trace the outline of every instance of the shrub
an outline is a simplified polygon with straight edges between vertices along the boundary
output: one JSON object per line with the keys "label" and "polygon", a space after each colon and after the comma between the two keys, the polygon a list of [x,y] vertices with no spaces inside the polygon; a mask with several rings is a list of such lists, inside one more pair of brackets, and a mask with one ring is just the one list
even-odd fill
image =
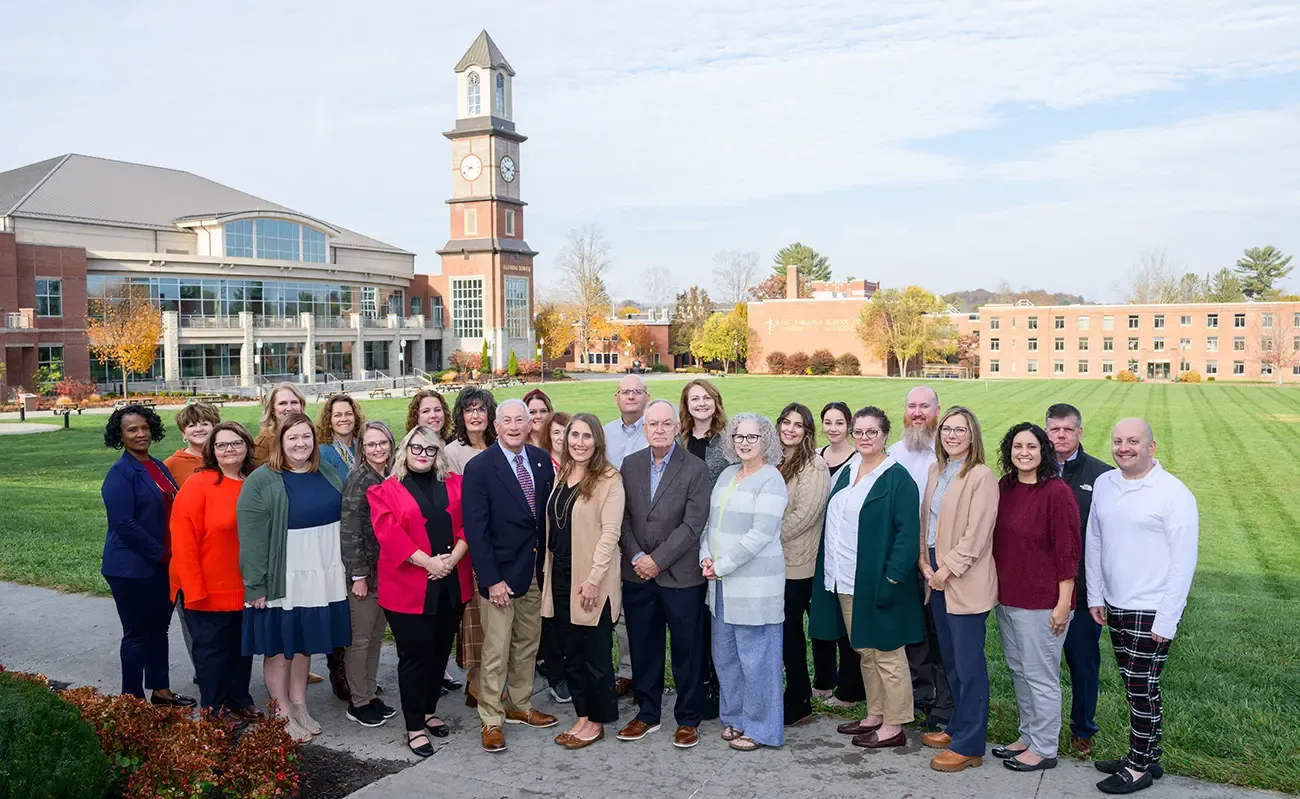
{"label": "shrub", "polygon": [[57,382],[54,387],[54,393],[61,396],[66,396],[75,402],[79,402],[85,400],[96,391],[94,384],[88,381],[72,378],[66,378]]}
{"label": "shrub", "polygon": [[517,375],[523,377],[537,377],[541,375],[541,366],[539,362],[526,358],[518,361]]}
{"label": "shrub", "polygon": [[564,369],[560,368],[555,368],[552,373],[552,378],[556,380],[562,380],[567,378],[567,375]]}
{"label": "shrub", "polygon": [[844,353],[836,359],[835,366],[835,373],[841,375],[861,375],[859,358],[851,353]]}
{"label": "shrub", "polygon": [[6,673],[0,675],[0,782],[5,796],[19,797],[38,796],[102,797],[107,790],[110,773],[109,764],[90,724],[83,720],[75,707],[56,696],[42,680]]}
{"label": "shrub", "polygon": [[670,371],[669,367],[666,364],[658,363],[650,366],[649,368],[650,372],[659,373],[666,373]]}
{"label": "shrub", "polygon": [[1216,377],[1214,376],[1210,376],[1207,378],[1207,382],[1214,382],[1216,381]]}
{"label": "shrub", "polygon": [[481,368],[482,361],[480,354],[470,353],[460,350],[455,350],[448,359],[448,363],[459,372],[469,372]]}
{"label": "shrub", "polygon": [[448,370],[441,372],[437,380],[442,383],[451,383],[455,381],[459,375],[458,371],[454,370]]}
{"label": "shrub", "polygon": [[706,368],[699,366],[688,366],[684,371],[690,374],[703,374],[707,372]]}
{"label": "shrub", "polygon": [[1113,379],[1113,376],[1108,374],[1109,375],[1106,375],[1104,379],[1108,381]]}
{"label": "shrub", "polygon": [[1128,370],[1123,370],[1116,374],[1115,378],[1117,382],[1132,383],[1138,382],[1138,377],[1132,372]]}
{"label": "shrub", "polygon": [[519,363],[515,352],[512,350],[509,357],[506,370],[507,375],[512,376],[516,376],[519,372]]}
{"label": "shrub", "polygon": [[482,343],[482,346],[480,354],[480,370],[486,372],[491,372],[491,359],[489,353],[488,343],[485,338]]}
{"label": "shrub", "polygon": [[808,373],[811,359],[807,354],[801,352],[797,352],[788,356],[784,373],[792,375],[803,375]]}
{"label": "shrub", "polygon": [[836,361],[831,352],[827,349],[818,349],[810,356],[808,369],[811,374],[816,375],[827,375],[831,373],[835,367]]}
{"label": "shrub", "polygon": [[767,355],[765,361],[769,372],[773,374],[781,374],[785,373],[787,357],[785,353],[780,351],[774,351]]}
{"label": "shrub", "polygon": [[1191,383],[1200,383],[1202,380],[1200,373],[1194,370],[1189,370],[1182,373],[1176,378],[1176,382]]}
{"label": "shrub", "polygon": [[86,397],[86,402],[102,402],[102,397],[97,393],[93,393]]}

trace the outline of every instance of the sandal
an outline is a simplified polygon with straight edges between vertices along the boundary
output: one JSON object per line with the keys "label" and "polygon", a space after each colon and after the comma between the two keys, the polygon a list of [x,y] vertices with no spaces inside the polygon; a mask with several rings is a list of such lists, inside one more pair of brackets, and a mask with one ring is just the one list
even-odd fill
{"label": "sandal", "polygon": [[721,735],[722,739],[729,742],[734,741],[743,736],[743,732],[737,729],[732,726],[728,725],[722,731]]}
{"label": "sandal", "polygon": [[[435,752],[428,735],[423,732],[419,732],[413,735],[408,733],[407,745],[411,752],[422,758],[426,758],[432,756]],[[417,746],[415,742],[423,739],[424,743]]]}
{"label": "sandal", "polygon": [[746,736],[742,735],[729,743],[730,748],[740,751],[751,752],[763,747],[764,745]]}

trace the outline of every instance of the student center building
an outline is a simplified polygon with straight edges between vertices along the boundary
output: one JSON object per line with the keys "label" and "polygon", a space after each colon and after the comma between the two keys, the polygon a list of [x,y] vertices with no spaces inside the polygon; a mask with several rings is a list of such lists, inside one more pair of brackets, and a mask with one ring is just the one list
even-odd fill
{"label": "student center building", "polygon": [[142,389],[184,384],[212,390],[288,380],[305,383],[386,378],[440,369],[454,349],[479,352],[485,339],[495,362],[504,364],[512,349],[521,360],[534,354],[532,252],[523,239],[523,204],[519,198],[520,136],[510,118],[512,69],[484,31],[455,68],[460,108],[451,139],[449,240],[441,250],[442,275],[415,274],[415,254],[382,241],[184,171],[73,154],[0,172],[0,340],[7,387],[27,385],[38,367],[60,363],[66,376],[109,383],[120,376],[90,356],[85,319],[100,301],[147,296],[163,313],[163,333],[151,373],[132,375]]}

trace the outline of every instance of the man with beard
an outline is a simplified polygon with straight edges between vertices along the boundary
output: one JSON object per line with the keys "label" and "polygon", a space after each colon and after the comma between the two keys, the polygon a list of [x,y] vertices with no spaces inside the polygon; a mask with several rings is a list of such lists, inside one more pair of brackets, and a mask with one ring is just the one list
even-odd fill
{"label": "man with beard", "polygon": [[[940,407],[936,392],[928,386],[918,386],[910,390],[905,401],[904,428],[901,438],[889,448],[888,454],[907,469],[917,486],[918,493],[923,499],[930,465],[937,461],[935,443]],[[940,731],[945,728],[953,713],[953,701],[942,663],[936,630],[931,613],[924,613],[926,640],[906,647],[911,672],[915,706],[926,714],[924,728],[928,731]]]}

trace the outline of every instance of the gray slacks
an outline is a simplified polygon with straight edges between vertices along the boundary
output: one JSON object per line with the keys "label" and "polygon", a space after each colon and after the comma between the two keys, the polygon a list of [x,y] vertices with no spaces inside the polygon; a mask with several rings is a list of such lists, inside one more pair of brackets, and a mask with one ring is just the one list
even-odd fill
{"label": "gray slacks", "polygon": [[997,605],[996,612],[1000,636],[1008,666],[1011,672],[1019,711],[1019,741],[1043,758],[1057,758],[1062,716],[1062,692],[1060,682],[1060,667],[1065,635],[1053,635],[1049,626],[1050,610],[1030,610]]}

